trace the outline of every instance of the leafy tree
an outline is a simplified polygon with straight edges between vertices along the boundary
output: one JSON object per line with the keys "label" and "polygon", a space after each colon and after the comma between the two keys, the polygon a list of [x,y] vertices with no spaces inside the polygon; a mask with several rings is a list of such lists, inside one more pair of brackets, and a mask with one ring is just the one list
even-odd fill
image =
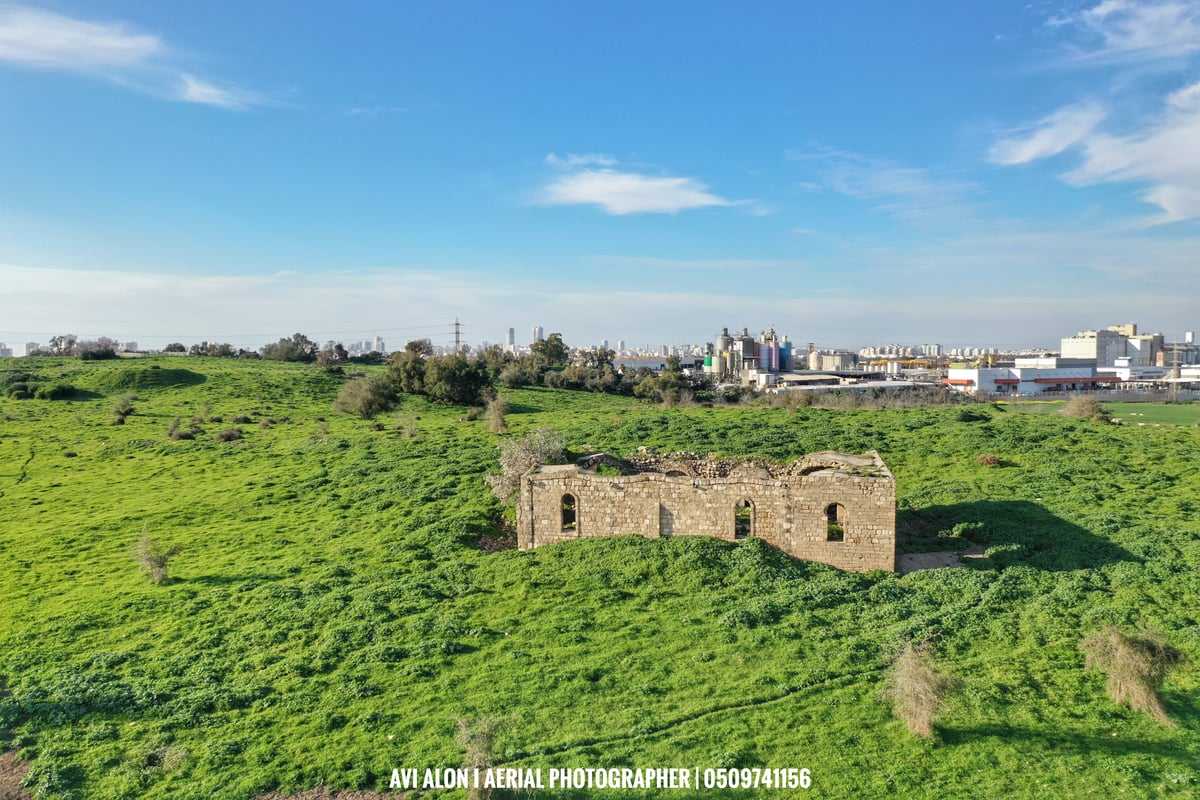
{"label": "leafy tree", "polygon": [[513,354],[509,352],[499,345],[490,345],[480,351],[479,356],[483,361],[493,376],[498,376],[505,368],[516,360]]}
{"label": "leafy tree", "polygon": [[612,368],[614,359],[616,355],[615,351],[609,348],[598,347],[592,348],[581,349],[576,352],[577,357],[585,367],[600,369],[605,367]]}
{"label": "leafy tree", "polygon": [[530,349],[536,363],[540,366],[566,366],[569,354],[568,346],[564,343],[560,333],[555,332],[548,335],[545,339],[532,343]]}
{"label": "leafy tree", "polygon": [[425,393],[436,401],[458,405],[476,405],[481,404],[484,390],[491,385],[491,376],[486,366],[482,361],[469,359],[461,355],[455,355],[441,358],[431,359],[425,365]]}
{"label": "leafy tree", "polygon": [[389,378],[397,391],[410,394],[424,394],[424,385],[426,360],[419,352],[410,349],[406,346],[405,350],[394,354],[389,359],[391,366],[389,373]]}
{"label": "leafy tree", "polygon": [[163,351],[169,353],[187,353],[187,347],[183,344],[176,341],[165,346]]}
{"label": "leafy tree", "polygon": [[404,351],[414,353],[423,357],[428,357],[433,355],[433,346],[429,337],[408,341],[405,346]]}
{"label": "leafy tree", "polygon": [[276,343],[264,346],[261,350],[263,359],[282,361],[310,363],[315,360],[319,348],[317,344],[301,333],[295,333],[290,339],[282,338]]}

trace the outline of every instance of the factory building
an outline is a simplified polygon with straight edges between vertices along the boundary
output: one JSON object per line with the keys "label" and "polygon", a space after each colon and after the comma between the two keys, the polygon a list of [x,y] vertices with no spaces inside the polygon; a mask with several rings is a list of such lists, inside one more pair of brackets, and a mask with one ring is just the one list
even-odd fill
{"label": "factory building", "polygon": [[787,336],[778,336],[773,327],[761,332],[756,340],[744,326],[740,334],[730,335],[728,328],[724,328],[715,342],[706,344],[704,359],[704,372],[714,377],[718,382],[748,384],[754,383],[770,385],[773,381],[770,376],[792,371],[793,367],[792,345]]}

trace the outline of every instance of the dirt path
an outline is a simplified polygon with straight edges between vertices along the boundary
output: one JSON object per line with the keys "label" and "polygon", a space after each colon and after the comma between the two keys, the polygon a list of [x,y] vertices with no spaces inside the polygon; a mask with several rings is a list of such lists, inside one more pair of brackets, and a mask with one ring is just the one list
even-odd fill
{"label": "dirt path", "polygon": [[897,570],[902,576],[918,570],[964,566],[962,559],[971,558],[983,558],[986,550],[980,545],[973,544],[966,549],[959,551],[945,551],[926,553],[900,554],[897,558]]}
{"label": "dirt path", "polygon": [[0,755],[0,800],[32,800],[32,795],[20,785],[30,768],[30,763],[16,759],[15,752],[7,752]]}

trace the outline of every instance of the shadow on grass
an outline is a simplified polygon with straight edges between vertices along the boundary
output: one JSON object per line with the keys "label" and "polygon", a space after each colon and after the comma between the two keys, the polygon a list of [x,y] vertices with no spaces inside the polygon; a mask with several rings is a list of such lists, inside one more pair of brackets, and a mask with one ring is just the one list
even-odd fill
{"label": "shadow on grass", "polygon": [[544,410],[541,407],[519,403],[512,403],[508,405],[507,413],[512,414],[523,414],[540,413]]}
{"label": "shadow on grass", "polygon": [[974,543],[988,549],[987,557],[973,561],[977,567],[986,569],[1021,564],[1050,571],[1064,571],[1093,568],[1117,562],[1141,562],[1139,558],[1108,540],[1050,512],[1040,504],[1028,501],[982,501],[899,511],[897,515],[898,552],[913,553],[961,550]]}
{"label": "shadow on grass", "polygon": [[272,574],[243,574],[241,575],[212,575],[183,578],[171,578],[172,582],[177,582],[181,584],[198,584],[212,586],[222,586],[252,582],[277,581],[283,576]]}
{"label": "shadow on grass", "polygon": [[1044,730],[999,724],[986,724],[974,726],[945,726],[940,723],[937,727],[938,736],[945,745],[969,744],[993,739],[1007,743],[1014,742],[1035,743],[1040,751],[1093,756],[1103,753],[1112,756],[1127,756],[1137,754],[1149,754],[1178,761],[1185,764],[1194,763],[1195,755],[1189,749],[1166,742],[1108,735],[1050,734]]}

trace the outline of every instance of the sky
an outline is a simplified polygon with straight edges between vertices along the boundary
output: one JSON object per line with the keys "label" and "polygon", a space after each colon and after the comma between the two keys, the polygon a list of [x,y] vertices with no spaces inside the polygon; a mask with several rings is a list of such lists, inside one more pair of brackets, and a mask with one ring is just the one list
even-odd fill
{"label": "sky", "polygon": [[1045,2],[655,2],[225,2],[221,0],[0,2],[0,338],[15,348],[59,334],[137,340],[144,348],[209,340],[253,347],[299,331],[320,342],[382,336],[391,348],[423,335],[448,344],[457,318],[469,344],[502,343],[509,326],[527,344],[535,324],[577,346],[624,339],[631,346],[710,341],[723,327],[775,330],[824,348],[888,343],[1054,347],[1064,335],[1132,320],[1173,340],[1200,327],[1200,0]]}

